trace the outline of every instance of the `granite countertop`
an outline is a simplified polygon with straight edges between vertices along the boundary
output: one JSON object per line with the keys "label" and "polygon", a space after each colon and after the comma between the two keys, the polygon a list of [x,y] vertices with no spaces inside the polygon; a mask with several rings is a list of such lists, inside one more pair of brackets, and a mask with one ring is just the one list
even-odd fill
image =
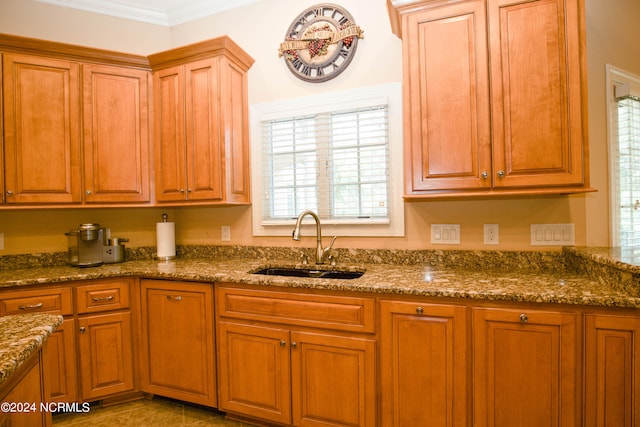
{"label": "granite countertop", "polygon": [[21,364],[25,361],[42,346],[46,339],[62,324],[63,316],[43,313],[34,313],[30,314],[9,315],[0,317],[0,385],[15,372]]}
{"label": "granite countertop", "polygon": [[[286,259],[260,259],[249,257],[223,257],[219,258],[188,258],[167,262],[156,262],[152,260],[139,260],[88,268],[79,268],[68,266],[0,270],[0,288],[36,285],[124,276],[135,276],[150,278],[212,282],[226,282],[264,286],[294,287],[370,293],[381,295],[412,295],[459,298],[479,300],[566,304],[608,307],[640,308],[640,289],[633,280],[604,280],[616,277],[608,272],[593,272],[582,267],[523,269],[505,267],[509,260],[482,263],[481,268],[472,268],[467,261],[464,267],[456,267],[434,263],[389,264],[372,262],[358,263],[351,262],[339,264],[335,267],[325,266],[326,269],[339,268],[366,271],[362,277],[355,279],[324,279],[257,275],[250,273],[262,267],[285,266],[303,267]],[[577,252],[567,254],[582,261],[588,259]],[[506,258],[504,254],[496,251],[492,256]],[[621,274],[634,275],[633,271]],[[495,269],[486,266],[499,265]]]}

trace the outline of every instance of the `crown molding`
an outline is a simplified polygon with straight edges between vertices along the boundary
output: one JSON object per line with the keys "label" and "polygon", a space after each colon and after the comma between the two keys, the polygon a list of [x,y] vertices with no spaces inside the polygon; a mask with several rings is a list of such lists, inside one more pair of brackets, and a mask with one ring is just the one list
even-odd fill
{"label": "crown molding", "polygon": [[53,5],[106,15],[158,25],[170,27],[198,19],[259,1],[260,0],[165,0],[159,1],[137,0],[37,0],[36,1]]}

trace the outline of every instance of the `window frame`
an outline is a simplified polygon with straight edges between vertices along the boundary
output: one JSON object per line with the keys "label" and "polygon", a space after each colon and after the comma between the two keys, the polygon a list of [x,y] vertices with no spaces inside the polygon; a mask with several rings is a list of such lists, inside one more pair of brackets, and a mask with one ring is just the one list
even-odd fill
{"label": "window frame", "polygon": [[263,183],[263,147],[268,143],[262,140],[262,121],[290,118],[318,113],[334,112],[385,104],[387,105],[389,174],[389,218],[351,219],[322,219],[323,233],[331,235],[350,236],[389,236],[400,237],[404,236],[404,201],[402,197],[403,180],[402,100],[401,83],[391,83],[380,85],[282,100],[254,105],[250,106],[251,138],[251,163],[253,203],[252,209],[253,229],[253,236],[289,236],[296,220],[263,220],[263,200],[265,189]]}

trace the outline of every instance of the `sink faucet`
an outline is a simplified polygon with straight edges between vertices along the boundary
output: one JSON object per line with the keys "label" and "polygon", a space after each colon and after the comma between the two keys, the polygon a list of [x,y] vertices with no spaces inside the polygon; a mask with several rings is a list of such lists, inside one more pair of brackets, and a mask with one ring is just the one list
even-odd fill
{"label": "sink faucet", "polygon": [[329,246],[323,249],[322,245],[321,226],[319,217],[312,211],[306,210],[299,215],[294,229],[292,235],[293,240],[300,241],[300,229],[303,218],[308,215],[313,217],[316,223],[317,244],[316,251],[316,264],[324,264],[325,260],[329,254],[335,241],[338,236],[334,236]]}

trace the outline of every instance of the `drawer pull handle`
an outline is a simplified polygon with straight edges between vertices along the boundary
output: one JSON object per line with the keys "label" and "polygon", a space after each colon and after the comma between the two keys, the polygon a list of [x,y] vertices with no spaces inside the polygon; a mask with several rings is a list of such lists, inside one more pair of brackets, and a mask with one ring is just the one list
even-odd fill
{"label": "drawer pull handle", "polygon": [[99,302],[110,301],[114,299],[114,295],[110,295],[106,297],[92,297],[92,301],[95,302]]}
{"label": "drawer pull handle", "polygon": [[528,316],[526,314],[522,313],[519,318],[522,323],[526,323],[528,320]]}
{"label": "drawer pull handle", "polygon": [[28,305],[20,305],[19,308],[20,310],[24,310],[37,309],[43,307],[43,303],[40,302],[40,303]]}
{"label": "drawer pull handle", "polygon": [[182,296],[175,296],[167,295],[167,300],[172,301],[180,301],[182,300]]}
{"label": "drawer pull handle", "polygon": [[425,312],[424,311],[422,307],[417,307],[416,309],[416,313],[419,315],[421,315]]}

